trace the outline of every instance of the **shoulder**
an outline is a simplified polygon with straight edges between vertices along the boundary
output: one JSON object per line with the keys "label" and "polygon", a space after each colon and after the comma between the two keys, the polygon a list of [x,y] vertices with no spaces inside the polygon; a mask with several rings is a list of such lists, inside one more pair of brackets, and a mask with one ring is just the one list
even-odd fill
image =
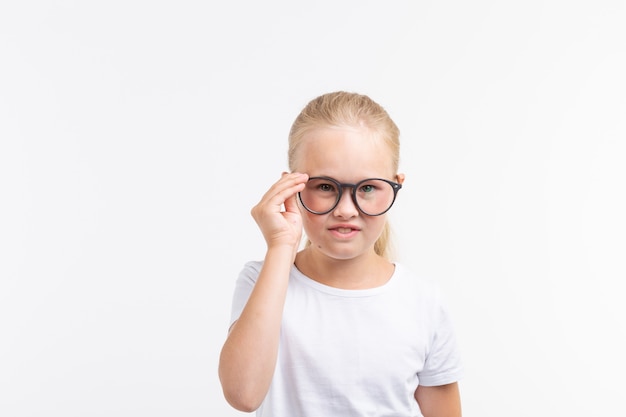
{"label": "shoulder", "polygon": [[261,269],[263,265],[263,261],[258,261],[252,260],[254,261],[249,261],[244,264],[242,271],[242,273],[254,273],[258,274]]}
{"label": "shoulder", "polygon": [[401,263],[395,263],[395,269],[393,277],[394,282],[396,288],[402,291],[431,298],[439,298],[441,295],[441,287],[431,278],[414,272]]}
{"label": "shoulder", "polygon": [[429,277],[412,271],[408,268],[401,264],[396,264],[396,271],[390,283],[392,299],[400,305],[403,305],[409,314],[420,317],[430,318],[438,322],[438,318],[446,309],[446,301],[441,287],[436,281]]}
{"label": "shoulder", "polygon": [[263,261],[247,261],[244,265],[240,272],[239,271],[238,282],[245,282],[250,284],[254,284],[258,277],[263,264]]}

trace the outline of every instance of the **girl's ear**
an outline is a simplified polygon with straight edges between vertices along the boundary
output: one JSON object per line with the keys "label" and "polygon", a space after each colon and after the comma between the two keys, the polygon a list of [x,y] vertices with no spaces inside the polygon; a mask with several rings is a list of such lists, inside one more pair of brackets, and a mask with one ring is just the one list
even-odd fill
{"label": "girl's ear", "polygon": [[404,182],[405,178],[405,174],[397,174],[396,177],[396,182],[400,184],[402,184]]}

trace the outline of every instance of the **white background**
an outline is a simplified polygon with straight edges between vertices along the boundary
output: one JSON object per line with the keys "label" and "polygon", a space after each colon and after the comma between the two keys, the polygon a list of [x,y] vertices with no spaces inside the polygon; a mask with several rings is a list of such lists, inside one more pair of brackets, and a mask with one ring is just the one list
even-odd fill
{"label": "white background", "polygon": [[286,167],[286,137],[291,123],[305,103],[319,94],[340,89],[368,94],[387,109],[402,130],[402,170],[408,177],[392,214],[400,261],[438,282],[447,294],[463,351],[467,374],[461,385],[465,416],[605,416],[623,414],[625,331],[622,281],[626,278],[626,76],[626,7],[623,1],[252,1],[127,1],[2,1],[0,10],[0,416],[237,416],[223,399],[217,376],[218,354],[226,334],[234,280],[246,260],[263,258],[264,243],[248,211]]}

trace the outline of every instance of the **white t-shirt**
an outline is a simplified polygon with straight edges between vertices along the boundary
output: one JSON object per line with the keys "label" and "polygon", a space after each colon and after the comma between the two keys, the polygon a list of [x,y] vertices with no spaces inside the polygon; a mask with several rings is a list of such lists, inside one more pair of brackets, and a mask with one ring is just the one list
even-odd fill
{"label": "white t-shirt", "polygon": [[[296,267],[292,267],[283,314],[278,359],[271,386],[262,406],[257,410],[257,416],[276,417],[422,416],[413,395],[419,383],[425,386],[445,385],[459,380],[462,370],[453,330],[438,289],[433,283],[412,274],[400,264],[396,264],[392,278],[383,286],[362,290],[347,290],[326,286],[305,276]],[[237,280],[232,308],[231,323],[238,319],[258,277],[262,262],[248,262]]]}

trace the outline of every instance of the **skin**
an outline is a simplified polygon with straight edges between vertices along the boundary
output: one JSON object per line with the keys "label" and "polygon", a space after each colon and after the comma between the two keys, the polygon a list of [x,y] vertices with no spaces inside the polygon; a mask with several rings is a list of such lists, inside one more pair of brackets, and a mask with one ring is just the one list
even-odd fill
{"label": "skin", "polygon": [[414,396],[419,405],[423,415],[426,417],[461,417],[462,415],[460,395],[458,383],[454,383],[440,386],[427,387],[423,386],[418,386]]}
{"label": "skin", "polygon": [[[282,315],[290,269],[294,263],[305,275],[326,285],[347,289],[364,289],[383,285],[392,275],[394,268],[393,264],[374,253],[374,244],[382,232],[386,219],[386,214],[379,216],[364,216],[355,206],[349,194],[345,192],[336,209],[325,215],[314,215],[299,206],[296,196],[310,176],[328,176],[347,183],[354,183],[366,178],[383,178],[402,183],[405,175],[394,173],[389,150],[363,127],[318,128],[307,134],[296,159],[295,172],[282,174],[281,178],[267,191],[251,212],[264,236],[267,246],[265,260],[254,288],[240,317],[231,329],[220,356],[219,375],[226,399],[236,409],[250,413],[258,408],[267,394],[276,364]],[[457,383],[436,387],[417,387],[415,398],[426,417],[461,417],[459,396]],[[298,253],[303,227],[311,243],[309,246]]]}

